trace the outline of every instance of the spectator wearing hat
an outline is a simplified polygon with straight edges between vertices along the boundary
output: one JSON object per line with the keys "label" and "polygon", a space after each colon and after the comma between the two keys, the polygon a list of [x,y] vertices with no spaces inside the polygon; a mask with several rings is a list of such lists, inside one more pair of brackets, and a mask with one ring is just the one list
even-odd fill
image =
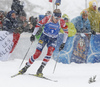
{"label": "spectator wearing hat", "polygon": [[3,30],[10,31],[8,32],[14,33],[12,32],[16,33],[19,31],[17,31],[18,25],[16,17],[16,12],[14,11],[9,11],[7,14],[7,15],[3,23]]}
{"label": "spectator wearing hat", "polygon": [[51,11],[47,11],[45,14],[45,16],[48,16],[52,14]]}
{"label": "spectator wearing hat", "polygon": [[100,23],[100,15],[98,11],[97,2],[96,0],[93,0],[89,2],[89,8],[85,9],[88,11],[88,18],[90,22],[91,28],[91,30],[95,32],[99,32],[100,33],[99,25]]}
{"label": "spectator wearing hat", "polygon": [[24,2],[19,0],[13,0],[13,2],[11,6],[11,10],[14,10],[16,13],[16,15],[19,15],[20,12],[23,11],[24,6]]}
{"label": "spectator wearing hat", "polygon": [[[98,7],[98,10],[100,16],[100,7]],[[99,24],[99,31],[100,29],[100,22]]]}
{"label": "spectator wearing hat", "polygon": [[88,12],[89,11],[85,10],[80,14],[82,15],[75,17],[77,18],[73,18],[71,21],[74,25],[77,31],[77,33],[89,33],[91,30],[90,21],[89,23],[88,16]]}
{"label": "spectator wearing hat", "polygon": [[32,16],[30,17],[29,18],[29,25],[30,27],[29,32],[33,33],[31,32],[33,32],[38,20],[37,17]]}
{"label": "spectator wearing hat", "polygon": [[[40,55],[41,54],[43,49],[45,46],[46,45],[47,45],[47,49],[48,49],[47,53],[42,62],[41,65],[37,71],[36,76],[42,77],[43,75],[42,71],[43,71],[44,68],[50,59],[52,54],[55,49],[57,41],[57,38],[60,31],[63,33],[64,33],[63,42],[59,48],[59,52],[60,51],[64,48],[65,43],[67,39],[68,33],[68,26],[66,26],[65,22],[62,18],[61,20],[61,13],[60,9],[56,9],[53,11],[53,15],[51,15],[47,16],[37,23],[37,24],[33,32],[31,37],[30,38],[30,39],[32,42],[35,41],[35,36],[39,29],[39,27],[43,25],[44,24],[45,24],[44,27],[44,29],[40,37],[38,44],[36,48],[36,50],[33,56],[32,55],[30,59],[29,57],[29,60],[26,64],[24,68],[22,68],[19,72],[19,74],[22,74],[26,72],[27,70],[34,62]],[[63,29],[61,28],[66,29],[66,33],[63,32],[65,31],[61,30]]]}
{"label": "spectator wearing hat", "polygon": [[17,18],[18,24],[19,30],[20,28],[20,33],[24,32],[28,32],[30,28],[27,20],[26,21],[26,16],[27,16],[24,10],[20,12]]}
{"label": "spectator wearing hat", "polygon": [[64,19],[66,24],[68,27],[68,36],[70,37],[75,35],[76,33],[76,29],[73,23],[71,22],[70,21],[70,20],[67,14],[63,14],[62,18]]}

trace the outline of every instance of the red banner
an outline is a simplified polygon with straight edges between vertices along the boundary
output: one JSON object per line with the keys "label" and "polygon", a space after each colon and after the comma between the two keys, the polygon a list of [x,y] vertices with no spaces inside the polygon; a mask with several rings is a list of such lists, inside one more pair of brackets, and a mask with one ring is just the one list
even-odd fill
{"label": "red banner", "polygon": [[15,34],[16,33],[10,33],[7,31],[0,31],[0,61],[7,61],[8,60],[10,56],[17,44],[20,37],[20,34],[19,33]]}
{"label": "red banner", "polygon": [[52,0],[49,0],[49,2],[52,2]]}

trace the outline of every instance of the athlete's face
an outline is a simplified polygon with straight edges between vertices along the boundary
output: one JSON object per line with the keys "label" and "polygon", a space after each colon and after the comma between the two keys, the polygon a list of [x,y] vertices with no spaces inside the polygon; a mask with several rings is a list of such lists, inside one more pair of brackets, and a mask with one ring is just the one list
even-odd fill
{"label": "athlete's face", "polygon": [[56,23],[60,20],[60,17],[53,16],[53,20],[55,24]]}
{"label": "athlete's face", "polygon": [[60,20],[61,16],[61,13],[53,13],[53,19],[54,23],[56,23]]}

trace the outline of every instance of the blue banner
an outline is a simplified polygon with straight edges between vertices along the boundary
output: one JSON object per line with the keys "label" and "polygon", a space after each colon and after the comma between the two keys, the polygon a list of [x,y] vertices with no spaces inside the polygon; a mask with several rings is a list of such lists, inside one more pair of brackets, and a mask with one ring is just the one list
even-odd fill
{"label": "blue banner", "polygon": [[78,36],[77,34],[73,44],[73,52],[71,58],[71,62],[80,63],[85,63],[87,59],[87,57],[89,46],[90,39],[90,35],[80,34]]}
{"label": "blue banner", "polygon": [[98,35],[92,35],[91,38],[90,42],[90,46],[88,54],[87,62],[93,63],[97,63],[100,62],[100,34],[96,34]]}
{"label": "blue banner", "polygon": [[56,0],[55,5],[60,5],[61,4],[61,0]]}
{"label": "blue banner", "polygon": [[[74,35],[73,37],[70,37],[68,38],[64,48],[61,52],[60,50],[60,54],[59,57],[58,62],[67,63],[69,64],[70,63],[70,59],[72,52],[74,39]],[[62,43],[63,34],[60,34],[58,37],[57,42],[57,46],[53,54],[54,61],[55,59],[56,61],[58,56],[59,50],[59,48]]]}
{"label": "blue banner", "polygon": [[59,51],[59,46],[60,46],[62,42],[63,34],[59,35],[59,36],[57,40],[57,46],[53,54],[54,61],[55,60],[57,60],[57,56],[58,58],[58,62],[61,62],[65,64],[68,64],[72,62],[79,63],[95,63],[100,62],[100,34],[94,35],[84,35],[86,34],[80,35],[81,34],[77,35],[76,35],[72,37],[68,37],[68,38],[65,45],[64,49],[61,51],[60,50],[60,55],[58,56],[58,55]]}

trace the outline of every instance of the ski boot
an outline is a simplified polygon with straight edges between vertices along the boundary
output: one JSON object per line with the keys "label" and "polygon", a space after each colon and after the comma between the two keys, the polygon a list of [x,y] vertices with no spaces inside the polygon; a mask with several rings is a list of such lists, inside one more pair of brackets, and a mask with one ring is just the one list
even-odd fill
{"label": "ski boot", "polygon": [[26,62],[25,68],[24,66],[19,72],[20,74],[24,74],[30,66],[30,64],[29,66]]}
{"label": "ski boot", "polygon": [[43,77],[43,73],[42,73],[44,66],[42,64],[39,69],[37,71],[36,76],[41,77]]}

